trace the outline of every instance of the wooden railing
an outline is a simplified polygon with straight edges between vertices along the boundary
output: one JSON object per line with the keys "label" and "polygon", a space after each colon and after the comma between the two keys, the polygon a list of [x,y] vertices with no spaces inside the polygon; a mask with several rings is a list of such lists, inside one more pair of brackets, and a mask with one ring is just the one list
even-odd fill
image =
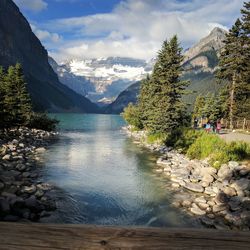
{"label": "wooden railing", "polygon": [[193,229],[184,229],[180,228],[176,229],[159,228],[109,227],[104,227],[77,225],[64,225],[60,224],[56,225],[38,224],[0,223],[0,249],[16,250],[59,249],[67,249],[78,250],[85,249],[90,250],[95,249],[99,250],[106,249],[150,249],[154,250],[165,249],[178,250],[182,249],[191,250],[204,250],[208,249],[225,250],[237,249],[242,250],[250,248],[250,232],[229,231],[217,230]]}

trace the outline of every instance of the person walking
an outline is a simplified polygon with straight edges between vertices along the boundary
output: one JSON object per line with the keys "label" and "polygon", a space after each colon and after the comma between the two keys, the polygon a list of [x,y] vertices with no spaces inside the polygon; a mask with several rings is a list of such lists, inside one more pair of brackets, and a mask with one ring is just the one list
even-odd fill
{"label": "person walking", "polygon": [[220,134],[221,126],[221,125],[220,121],[217,121],[216,128],[216,133]]}

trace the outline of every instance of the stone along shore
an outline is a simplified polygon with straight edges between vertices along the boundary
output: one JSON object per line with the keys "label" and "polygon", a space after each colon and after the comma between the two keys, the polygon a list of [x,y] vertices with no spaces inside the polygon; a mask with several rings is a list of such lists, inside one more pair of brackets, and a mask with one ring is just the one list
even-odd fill
{"label": "stone along shore", "polygon": [[57,137],[57,133],[44,131],[35,129],[22,128],[18,129],[15,129],[0,133],[0,220],[5,221],[38,221],[42,218],[50,215],[50,211],[55,210],[57,205],[50,195],[50,191],[52,188],[49,184],[40,182],[38,180],[39,175],[40,159],[41,155],[46,151],[46,147],[50,140]]}
{"label": "stone along shore", "polygon": [[209,228],[245,230],[249,231],[250,227],[250,163],[229,162],[228,164],[223,164],[219,170],[210,166],[207,160],[202,161],[198,160],[189,160],[186,156],[164,146],[144,144],[145,133],[141,132],[132,132],[126,128],[127,133],[138,143],[154,151],[161,153],[161,157],[157,160],[155,172],[167,178],[171,181],[171,185],[168,187],[169,191],[174,192],[172,205],[186,212],[191,216],[195,216],[205,226]]}

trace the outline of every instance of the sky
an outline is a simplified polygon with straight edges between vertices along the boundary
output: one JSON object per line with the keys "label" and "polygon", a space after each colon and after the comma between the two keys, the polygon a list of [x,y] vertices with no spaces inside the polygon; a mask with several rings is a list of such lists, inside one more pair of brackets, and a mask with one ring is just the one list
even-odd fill
{"label": "sky", "polygon": [[157,52],[161,47],[162,42],[166,39],[170,39],[173,35],[177,34],[183,48],[187,49],[206,35],[215,27],[219,27],[229,29],[238,17],[240,17],[240,9],[242,8],[244,0],[14,0],[24,15],[28,20],[34,32],[48,51],[51,56],[58,62],[74,59],[85,59],[115,56],[128,57],[149,60],[157,55]]}

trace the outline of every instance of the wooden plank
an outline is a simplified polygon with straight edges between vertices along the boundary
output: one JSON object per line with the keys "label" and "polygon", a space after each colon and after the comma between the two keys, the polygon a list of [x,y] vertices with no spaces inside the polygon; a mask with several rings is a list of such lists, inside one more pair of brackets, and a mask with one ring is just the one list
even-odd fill
{"label": "wooden plank", "polygon": [[64,225],[58,224],[54,225],[48,224],[29,224],[7,223],[0,223],[0,249],[16,250],[59,249],[70,249],[74,250],[89,249],[158,249],[168,249],[172,250],[181,249],[214,249],[218,250],[223,249],[250,249],[250,232],[227,231],[196,229],[176,229],[154,228],[139,228],[129,227],[125,228],[115,227],[102,227],[82,225]]}

